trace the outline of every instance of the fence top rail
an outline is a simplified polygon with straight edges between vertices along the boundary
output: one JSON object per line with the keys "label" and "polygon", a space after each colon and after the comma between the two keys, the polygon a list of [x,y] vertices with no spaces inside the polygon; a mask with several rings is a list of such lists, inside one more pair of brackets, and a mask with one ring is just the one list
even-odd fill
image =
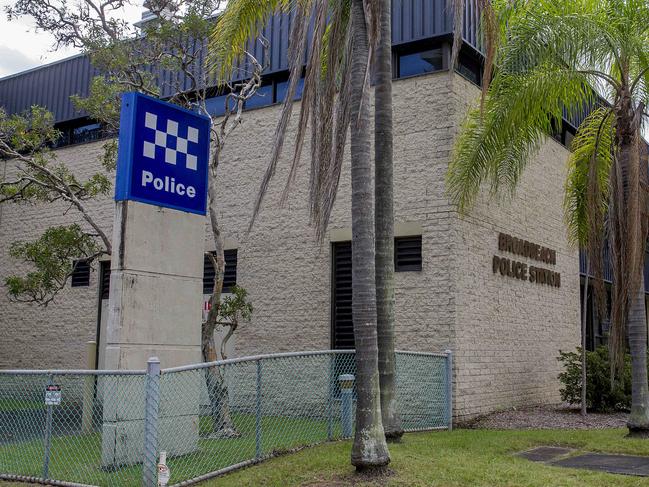
{"label": "fence top rail", "polygon": [[354,354],[356,350],[322,350],[320,351],[312,351],[290,352],[249,356],[224,360],[202,363],[162,369],[160,373],[167,373],[187,371],[191,370],[238,363],[245,362],[252,362],[262,360],[285,358],[308,356],[315,356],[328,355],[333,353],[340,354]]}
{"label": "fence top rail", "polygon": [[[211,367],[246,362],[252,362],[260,360],[265,360],[306,356],[315,356],[335,354],[341,355],[344,354],[354,354],[356,350],[331,350],[311,351],[291,352],[259,355],[242,357],[238,358],[182,366],[162,369],[160,373],[173,373],[193,370],[197,370]],[[395,351],[395,353],[406,355],[445,357],[449,355],[450,351],[440,352],[421,352],[399,351]]]}
{"label": "fence top rail", "polygon": [[[333,354],[343,355],[344,354],[354,354],[355,350],[332,350],[310,351],[292,352],[256,355],[203,363],[161,369],[161,373],[170,373],[202,369],[212,367],[245,362],[306,356],[317,356]],[[57,376],[72,375],[93,375],[97,376],[118,375],[146,375],[146,370],[98,370],[76,369],[0,369],[0,375],[53,375]],[[405,351],[397,350],[395,353],[406,355],[437,357],[447,357],[451,352],[449,349],[444,352],[423,352]]]}
{"label": "fence top rail", "polygon": [[146,370],[98,370],[76,369],[45,369],[41,370],[23,369],[0,369],[0,375],[52,375],[56,376],[73,375],[90,375],[95,376],[99,375],[103,376],[112,375],[146,375]]}
{"label": "fence top rail", "polygon": [[424,352],[408,351],[396,350],[395,353],[406,355],[425,356],[432,357],[440,357],[445,358],[452,354],[452,350],[446,350],[443,352]]}

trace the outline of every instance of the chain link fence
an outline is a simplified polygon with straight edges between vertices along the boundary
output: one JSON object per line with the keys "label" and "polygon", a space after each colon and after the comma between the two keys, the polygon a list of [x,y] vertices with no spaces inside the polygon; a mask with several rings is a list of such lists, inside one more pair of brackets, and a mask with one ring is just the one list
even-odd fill
{"label": "chain link fence", "polygon": [[[127,486],[136,485],[155,486],[157,482],[157,459],[160,451],[166,451],[172,485],[187,485],[286,452],[325,441],[353,435],[355,397],[353,383],[339,380],[355,374],[354,351],[322,351],[258,356],[161,370],[159,362],[151,358],[147,370],[133,371],[0,371],[0,478],[44,482],[62,485]],[[452,353],[396,352],[398,402],[405,431],[413,431],[452,428]]]}

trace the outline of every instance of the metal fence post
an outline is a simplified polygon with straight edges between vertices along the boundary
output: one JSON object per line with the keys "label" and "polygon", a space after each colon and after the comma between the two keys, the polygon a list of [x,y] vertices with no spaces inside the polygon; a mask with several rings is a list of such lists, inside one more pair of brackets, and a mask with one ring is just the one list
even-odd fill
{"label": "metal fence post", "polygon": [[451,350],[447,349],[445,352],[446,354],[446,402],[447,400],[446,409],[446,421],[448,426],[448,430],[451,431],[453,426],[452,421],[453,423],[453,354]]}
{"label": "metal fence post", "polygon": [[261,360],[257,359],[256,376],[256,413],[255,436],[255,457],[258,461],[262,455],[262,381],[262,369]]}
{"label": "metal fence post", "polygon": [[[43,470],[42,479],[48,479],[49,475],[49,468],[51,449],[51,440],[53,421],[53,405],[47,405],[46,416],[45,436],[44,441],[44,457]],[[54,385],[53,375],[49,374],[48,385]]]}
{"label": "metal fence post", "polygon": [[145,381],[145,408],[144,431],[143,485],[145,487],[155,487],[157,483],[157,462],[158,440],[158,421],[160,397],[160,360],[156,357],[151,357],[147,362],[147,371]]}
{"label": "metal fence post", "polygon": [[353,394],[353,388],[355,377],[351,374],[343,374],[338,377],[341,391],[341,415],[342,437],[345,438],[350,438],[352,435],[352,431],[353,427],[352,422]]}
{"label": "metal fence post", "polygon": [[[82,405],[82,434],[90,434],[93,429],[93,419],[94,393],[96,376],[92,375],[89,375],[84,378],[84,383]],[[96,367],[96,353],[97,349],[95,341],[87,341],[87,366],[89,370],[94,370]]]}
{"label": "metal fence post", "polygon": [[334,368],[335,352],[330,355],[329,365],[328,388],[328,415],[327,438],[329,441],[333,440],[333,418],[334,384]]}

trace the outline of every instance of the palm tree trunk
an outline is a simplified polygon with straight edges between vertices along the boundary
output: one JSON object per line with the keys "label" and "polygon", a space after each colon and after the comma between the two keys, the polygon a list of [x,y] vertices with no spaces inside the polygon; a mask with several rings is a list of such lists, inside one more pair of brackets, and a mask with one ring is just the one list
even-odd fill
{"label": "palm tree trunk", "polygon": [[628,336],[631,355],[632,385],[632,398],[631,411],[627,425],[631,436],[649,437],[649,398],[647,364],[647,328],[644,283],[644,276],[642,276],[637,292],[631,298],[628,320]]}
{"label": "palm tree trunk", "polygon": [[[649,390],[647,368],[647,328],[644,285],[644,263],[646,243],[646,196],[642,185],[647,183],[645,161],[640,155],[637,139],[639,135],[639,115],[634,107],[631,95],[625,84],[622,88],[621,100],[616,115],[616,138],[618,145],[618,161],[623,191],[618,196],[623,202],[618,241],[623,242],[622,255],[624,278],[615,283],[618,286],[625,286],[628,291],[628,310],[626,314],[626,330],[631,355],[632,395],[631,411],[627,424],[630,436],[649,437]],[[616,342],[622,343],[619,337]]]}
{"label": "palm tree trunk", "polygon": [[403,434],[400,416],[398,412],[396,390],[394,312],[394,240],[393,161],[392,90],[391,14],[391,0],[381,0],[380,37],[376,53],[375,74],[376,78],[375,99],[375,206],[376,252],[376,284],[378,355],[382,419],[386,437],[390,441],[398,441]]}
{"label": "palm tree trunk", "polygon": [[586,255],[586,273],[584,287],[584,293],[582,306],[581,327],[581,364],[582,368],[581,375],[581,416],[587,416],[587,374],[586,351],[586,340],[588,291],[590,267],[590,261]]}
{"label": "palm tree trunk", "polygon": [[356,353],[356,392],[357,396],[355,436],[351,456],[351,463],[359,470],[379,468],[388,464],[390,459],[385,439],[381,416],[378,362],[375,268],[373,201],[369,100],[369,88],[366,79],[369,58],[368,35],[363,0],[352,0],[352,52],[351,141],[352,239],[352,307]]}

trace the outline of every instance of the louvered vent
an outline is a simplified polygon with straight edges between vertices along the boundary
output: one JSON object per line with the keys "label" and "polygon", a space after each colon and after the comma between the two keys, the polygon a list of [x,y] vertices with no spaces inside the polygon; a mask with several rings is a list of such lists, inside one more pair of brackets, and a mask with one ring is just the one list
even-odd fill
{"label": "louvered vent", "polygon": [[332,255],[333,264],[332,309],[332,345],[334,349],[354,349],[354,338],[352,314],[352,263],[351,242],[337,242],[333,244]]}
{"label": "louvered vent", "polygon": [[73,269],[71,277],[71,287],[85,287],[89,286],[90,276],[90,265],[87,261],[83,260],[77,260],[73,262]]}
{"label": "louvered vent", "polygon": [[415,236],[399,237],[395,238],[395,272],[416,271],[422,271],[422,238],[420,234],[419,236]]}
{"label": "louvered vent", "polygon": [[111,272],[110,265],[111,265],[110,261],[102,261],[100,264],[100,272],[101,276],[100,287],[100,295],[102,300],[109,299],[110,287],[110,276]]}
{"label": "louvered vent", "polygon": [[[236,285],[237,271],[237,249],[224,250],[225,264],[225,268],[223,288],[222,292],[226,293],[230,292],[232,286]],[[211,259],[205,254],[204,262],[203,294],[212,294],[214,287],[215,270]]]}

